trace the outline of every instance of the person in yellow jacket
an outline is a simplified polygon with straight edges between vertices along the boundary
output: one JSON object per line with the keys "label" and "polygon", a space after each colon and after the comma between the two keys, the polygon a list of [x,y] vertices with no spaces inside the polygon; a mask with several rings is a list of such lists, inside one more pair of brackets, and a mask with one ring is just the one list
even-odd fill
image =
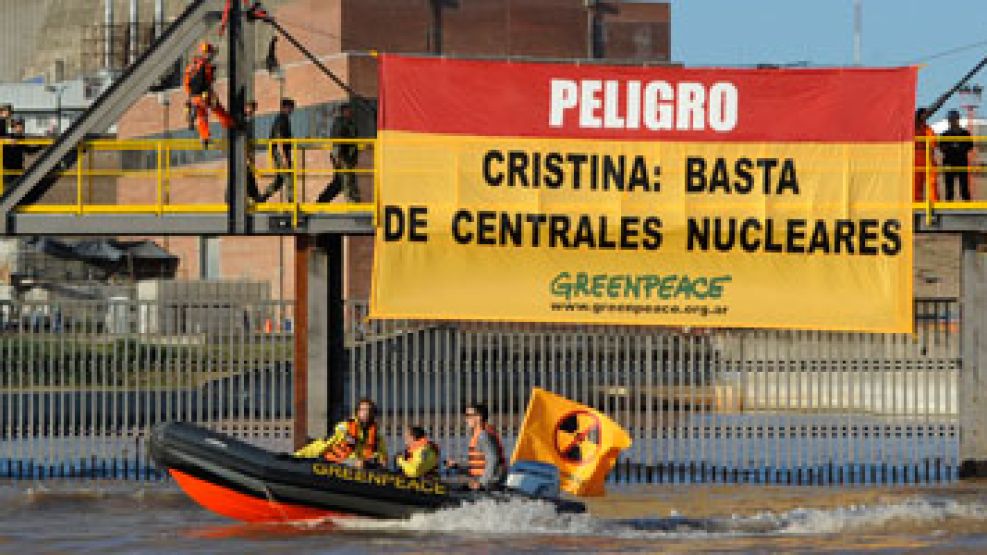
{"label": "person in yellow jacket", "polygon": [[425,431],[421,426],[408,426],[405,430],[405,440],[406,446],[405,451],[396,457],[396,463],[399,469],[407,476],[411,478],[417,478],[424,477],[432,479],[439,479],[439,471],[440,451],[438,446],[427,438]]}
{"label": "person in yellow jacket", "polygon": [[321,457],[332,462],[363,468],[386,467],[387,453],[384,437],[380,432],[376,419],[377,407],[371,399],[361,399],[354,417],[338,423],[334,428],[333,435],[327,439],[315,440],[295,452],[296,457],[312,458]]}

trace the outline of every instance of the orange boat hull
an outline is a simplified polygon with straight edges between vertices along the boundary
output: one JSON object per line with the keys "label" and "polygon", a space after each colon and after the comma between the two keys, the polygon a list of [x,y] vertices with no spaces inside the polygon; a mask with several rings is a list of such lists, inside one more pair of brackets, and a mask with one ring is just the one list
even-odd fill
{"label": "orange boat hull", "polygon": [[351,516],[321,509],[279,502],[272,499],[260,499],[195,477],[175,469],[169,469],[169,473],[185,493],[203,507],[222,516],[243,522],[256,523],[278,523],[317,520]]}

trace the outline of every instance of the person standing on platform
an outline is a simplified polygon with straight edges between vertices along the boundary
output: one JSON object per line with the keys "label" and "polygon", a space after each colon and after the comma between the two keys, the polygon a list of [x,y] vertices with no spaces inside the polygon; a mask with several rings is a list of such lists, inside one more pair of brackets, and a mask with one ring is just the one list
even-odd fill
{"label": "person standing on platform", "polygon": [[0,138],[6,138],[9,134],[9,121],[12,115],[12,105],[8,104],[0,104]]}
{"label": "person standing on platform", "polygon": [[960,197],[965,201],[971,201],[969,182],[969,154],[973,147],[970,132],[960,126],[960,113],[956,110],[950,110],[947,117],[949,128],[941,134],[938,143],[938,148],[942,155],[943,170],[944,174],[945,200],[951,202],[954,198],[954,184],[958,181]]}
{"label": "person standing on platform", "polygon": [[[293,147],[290,141],[294,138],[290,118],[296,106],[295,101],[289,98],[283,98],[280,104],[280,110],[275,118],[269,133],[270,139],[274,141],[286,141],[273,144],[271,151],[273,156],[274,166],[278,170],[273,181],[265,191],[262,197],[262,201],[266,201],[278,191],[284,187],[285,182],[291,180],[291,170],[294,164],[293,155]],[[286,199],[289,203],[294,201],[293,183],[287,188]]]}
{"label": "person standing on platform", "polygon": [[15,117],[10,120],[10,128],[9,133],[5,138],[10,141],[3,146],[2,160],[4,172],[3,179],[4,190],[25,171],[25,155],[41,151],[45,147],[41,145],[28,145],[22,144],[18,141],[25,139],[25,123],[23,117]]}

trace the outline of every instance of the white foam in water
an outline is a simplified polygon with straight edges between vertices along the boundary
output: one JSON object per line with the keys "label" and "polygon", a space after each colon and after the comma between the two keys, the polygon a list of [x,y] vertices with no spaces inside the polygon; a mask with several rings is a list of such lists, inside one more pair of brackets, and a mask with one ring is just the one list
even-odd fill
{"label": "white foam in water", "polygon": [[894,522],[929,523],[957,519],[987,520],[987,506],[977,503],[966,504],[950,499],[942,499],[912,498],[899,503],[869,506],[851,506],[827,510],[805,509],[798,509],[781,514],[779,530],[783,532],[799,534],[827,534],[850,530],[877,528]]}
{"label": "white foam in water", "polygon": [[779,513],[767,512],[748,516],[736,515],[728,517],[692,518],[672,511],[672,516],[622,520],[611,520],[585,515],[558,515],[551,504],[536,501],[514,500],[508,502],[482,501],[433,513],[416,515],[407,520],[387,521],[360,519],[340,519],[333,522],[340,527],[352,529],[415,532],[523,535],[589,535],[620,538],[670,538],[742,536],[773,534],[819,535],[881,527],[894,522],[906,522],[921,525],[956,519],[987,520],[987,506],[977,503],[968,504],[949,499],[912,498],[896,503],[867,506],[852,506],[829,509],[796,509]]}
{"label": "white foam in water", "polygon": [[485,500],[467,504],[462,507],[415,515],[406,520],[388,521],[357,519],[340,519],[333,522],[342,527],[362,529],[385,529],[423,532],[464,532],[494,534],[509,533],[513,535],[522,534],[578,534],[599,533],[597,525],[600,521],[586,514],[574,515],[557,514],[553,505],[546,502],[516,499],[504,502]]}

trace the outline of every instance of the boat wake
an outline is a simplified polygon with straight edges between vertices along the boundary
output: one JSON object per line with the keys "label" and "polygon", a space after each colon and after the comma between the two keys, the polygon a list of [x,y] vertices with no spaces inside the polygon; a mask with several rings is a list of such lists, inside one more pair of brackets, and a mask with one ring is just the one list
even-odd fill
{"label": "boat wake", "polygon": [[418,515],[402,521],[380,521],[364,519],[338,519],[331,522],[341,529],[442,533],[457,534],[464,533],[498,535],[569,535],[636,539],[703,536],[804,535],[823,535],[852,531],[857,533],[898,528],[908,529],[976,521],[982,525],[987,522],[987,505],[961,502],[951,499],[916,497],[893,503],[873,505],[855,505],[826,509],[801,508],[780,512],[767,511],[749,515],[733,515],[702,518],[694,518],[677,514],[631,519],[609,519],[583,515],[557,515],[551,505],[537,501],[515,500],[508,502],[481,501],[459,508]]}
{"label": "boat wake", "polygon": [[[987,533],[987,505],[984,496],[957,498],[933,495],[913,495],[865,504],[845,505],[826,508],[800,508],[697,517],[663,509],[663,513],[633,518],[606,518],[589,514],[558,514],[550,503],[517,499],[506,502],[483,500],[459,508],[419,514],[404,520],[382,520],[347,518],[311,521],[279,526],[278,535],[304,535],[345,532],[399,537],[426,534],[501,537],[561,537],[630,540],[660,538],[797,537],[894,532],[906,534],[950,530],[966,533]],[[187,516],[190,503],[184,495],[170,484],[148,485],[135,490],[130,484],[103,483],[33,484],[28,487],[0,487],[0,517],[23,517],[58,514],[100,514],[112,517],[159,512]],[[254,534],[252,525],[217,524],[223,536],[250,536]],[[272,534],[272,527],[260,527],[264,534]]]}

